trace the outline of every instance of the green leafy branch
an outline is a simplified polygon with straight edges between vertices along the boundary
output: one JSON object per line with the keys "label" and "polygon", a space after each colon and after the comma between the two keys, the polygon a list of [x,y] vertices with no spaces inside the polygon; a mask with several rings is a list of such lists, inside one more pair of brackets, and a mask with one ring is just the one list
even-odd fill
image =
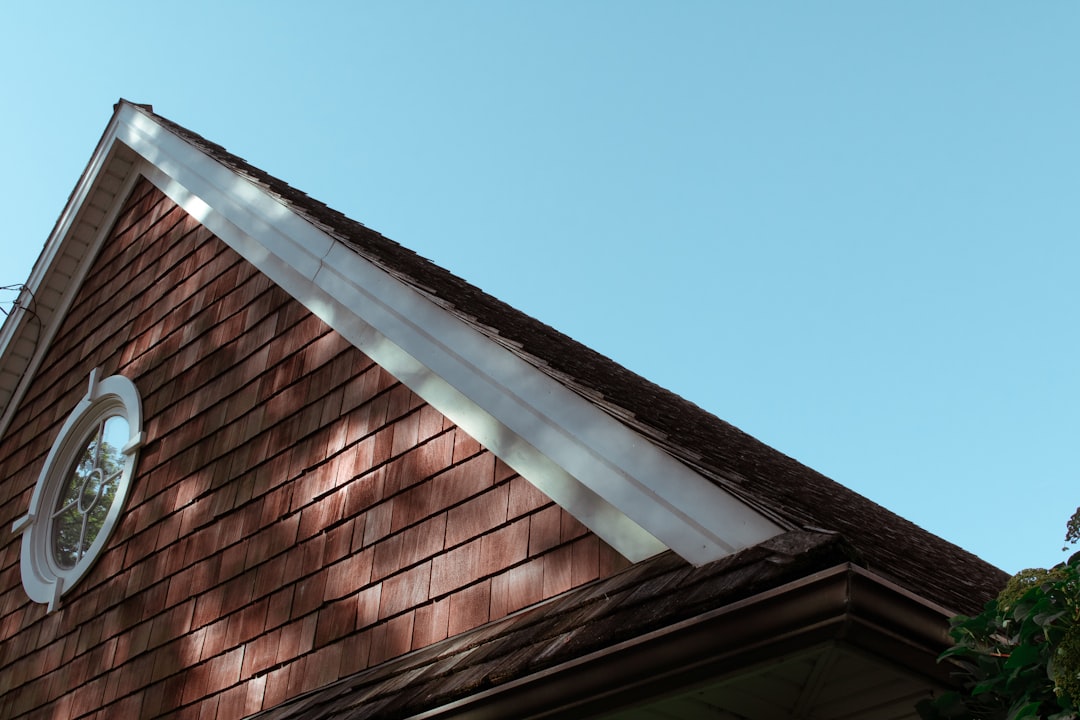
{"label": "green leafy branch", "polygon": [[[959,616],[953,619],[950,633],[954,645],[938,659],[950,661],[956,668],[959,689],[919,704],[917,708],[923,720],[1077,720],[1080,697],[1080,552],[1066,562],[1049,569],[1028,569],[1014,576],[997,598],[987,603],[982,613],[973,617]],[[1080,511],[1079,507],[1068,523],[1066,543],[1080,541]]]}

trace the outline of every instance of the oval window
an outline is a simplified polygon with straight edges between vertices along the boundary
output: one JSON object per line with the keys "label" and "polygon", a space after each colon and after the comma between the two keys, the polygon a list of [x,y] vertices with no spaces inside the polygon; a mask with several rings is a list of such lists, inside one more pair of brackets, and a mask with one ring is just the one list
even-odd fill
{"label": "oval window", "polygon": [[118,519],[128,492],[141,439],[141,401],[134,383],[119,374],[98,382],[95,370],[91,374],[89,391],[65,422],[46,460],[34,490],[28,513],[14,523],[14,531],[23,533],[21,563],[23,585],[32,600],[49,604],[49,610],[54,609],[61,595],[73,586],[89,569],[100,553]]}

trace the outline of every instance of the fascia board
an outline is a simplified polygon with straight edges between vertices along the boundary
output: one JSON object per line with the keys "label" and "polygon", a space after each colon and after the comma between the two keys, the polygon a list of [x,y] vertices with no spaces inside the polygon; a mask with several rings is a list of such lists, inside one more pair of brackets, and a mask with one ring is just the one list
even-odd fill
{"label": "fascia board", "polygon": [[453,386],[512,433],[616,507],[686,559],[701,564],[762,541],[780,532],[779,528],[577,394],[414,291],[403,293],[393,292],[400,283],[341,244],[332,249],[314,283],[347,304],[375,326],[394,333],[388,337]]}
{"label": "fascia board", "polygon": [[[249,233],[264,223],[256,219],[251,225],[236,216],[227,217],[188,187],[201,184],[188,176],[185,183],[149,164],[141,172],[178,204],[336,331],[517,471],[532,482],[625,556],[636,561],[663,551],[666,546],[536,450],[491,419],[478,405],[390,340],[350,306],[296,270],[296,266],[267,249],[268,236],[257,242]],[[310,253],[294,246],[285,249],[285,254],[309,261]],[[385,281],[388,276],[381,272],[378,280]],[[208,189],[202,186],[204,196]]]}
{"label": "fascia board", "polygon": [[198,149],[133,106],[121,104],[106,135],[145,158],[141,172],[171,198],[306,307],[555,500],[625,556],[636,561],[669,547],[695,565],[708,562],[782,532],[773,522],[662,451],[646,439],[413,288],[347,247],[259,186]]}
{"label": "fascia board", "polygon": [[649,556],[667,545],[691,562],[704,563],[777,534],[780,528],[573,392],[490,339],[447,310],[333,238],[255,184],[210,157],[132,107],[119,116],[117,136],[157,169],[149,178],[293,296],[563,506],[632,560]]}
{"label": "fascia board", "polygon": [[299,216],[255,184],[214,160],[134,108],[124,107],[119,115],[116,138],[139,154],[164,177],[187,191],[185,210],[202,222],[205,215],[215,213],[245,235],[245,247],[256,264],[272,255],[300,276],[310,278],[316,273],[328,251],[336,241]]}
{"label": "fascia board", "polygon": [[[190,214],[335,330],[510,465],[539,486],[615,548],[632,559],[642,559],[666,549],[662,543],[550,461],[492,422],[478,406],[390,340],[359,313],[312,280],[331,261],[329,251],[342,245],[299,216],[271,196],[140,113],[131,110],[118,123],[117,139],[146,159],[140,172]],[[374,285],[393,287],[419,295],[381,270],[367,278]]]}

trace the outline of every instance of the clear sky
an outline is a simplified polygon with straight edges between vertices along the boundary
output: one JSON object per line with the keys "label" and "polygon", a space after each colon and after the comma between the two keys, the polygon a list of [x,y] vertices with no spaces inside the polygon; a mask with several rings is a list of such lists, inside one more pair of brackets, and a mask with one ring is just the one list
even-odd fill
{"label": "clear sky", "polygon": [[0,27],[1,285],[24,282],[121,95],[173,119],[846,485],[1010,571],[1059,561],[1065,521],[1080,502],[1080,331],[1080,3],[1070,2],[569,2],[261,2],[8,3]]}

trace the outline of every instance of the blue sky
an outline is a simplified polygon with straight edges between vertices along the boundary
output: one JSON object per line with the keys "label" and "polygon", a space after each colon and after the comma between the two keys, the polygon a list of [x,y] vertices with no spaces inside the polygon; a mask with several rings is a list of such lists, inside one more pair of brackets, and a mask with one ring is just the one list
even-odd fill
{"label": "blue sky", "polygon": [[1059,561],[1065,521],[1079,503],[1080,343],[1077,330],[1080,206],[1080,5],[1075,3],[929,2],[610,2],[298,3],[21,3],[8,6],[0,29],[3,258],[0,286],[24,281],[120,96],[144,103],[482,287],[900,514],[1011,571]]}

